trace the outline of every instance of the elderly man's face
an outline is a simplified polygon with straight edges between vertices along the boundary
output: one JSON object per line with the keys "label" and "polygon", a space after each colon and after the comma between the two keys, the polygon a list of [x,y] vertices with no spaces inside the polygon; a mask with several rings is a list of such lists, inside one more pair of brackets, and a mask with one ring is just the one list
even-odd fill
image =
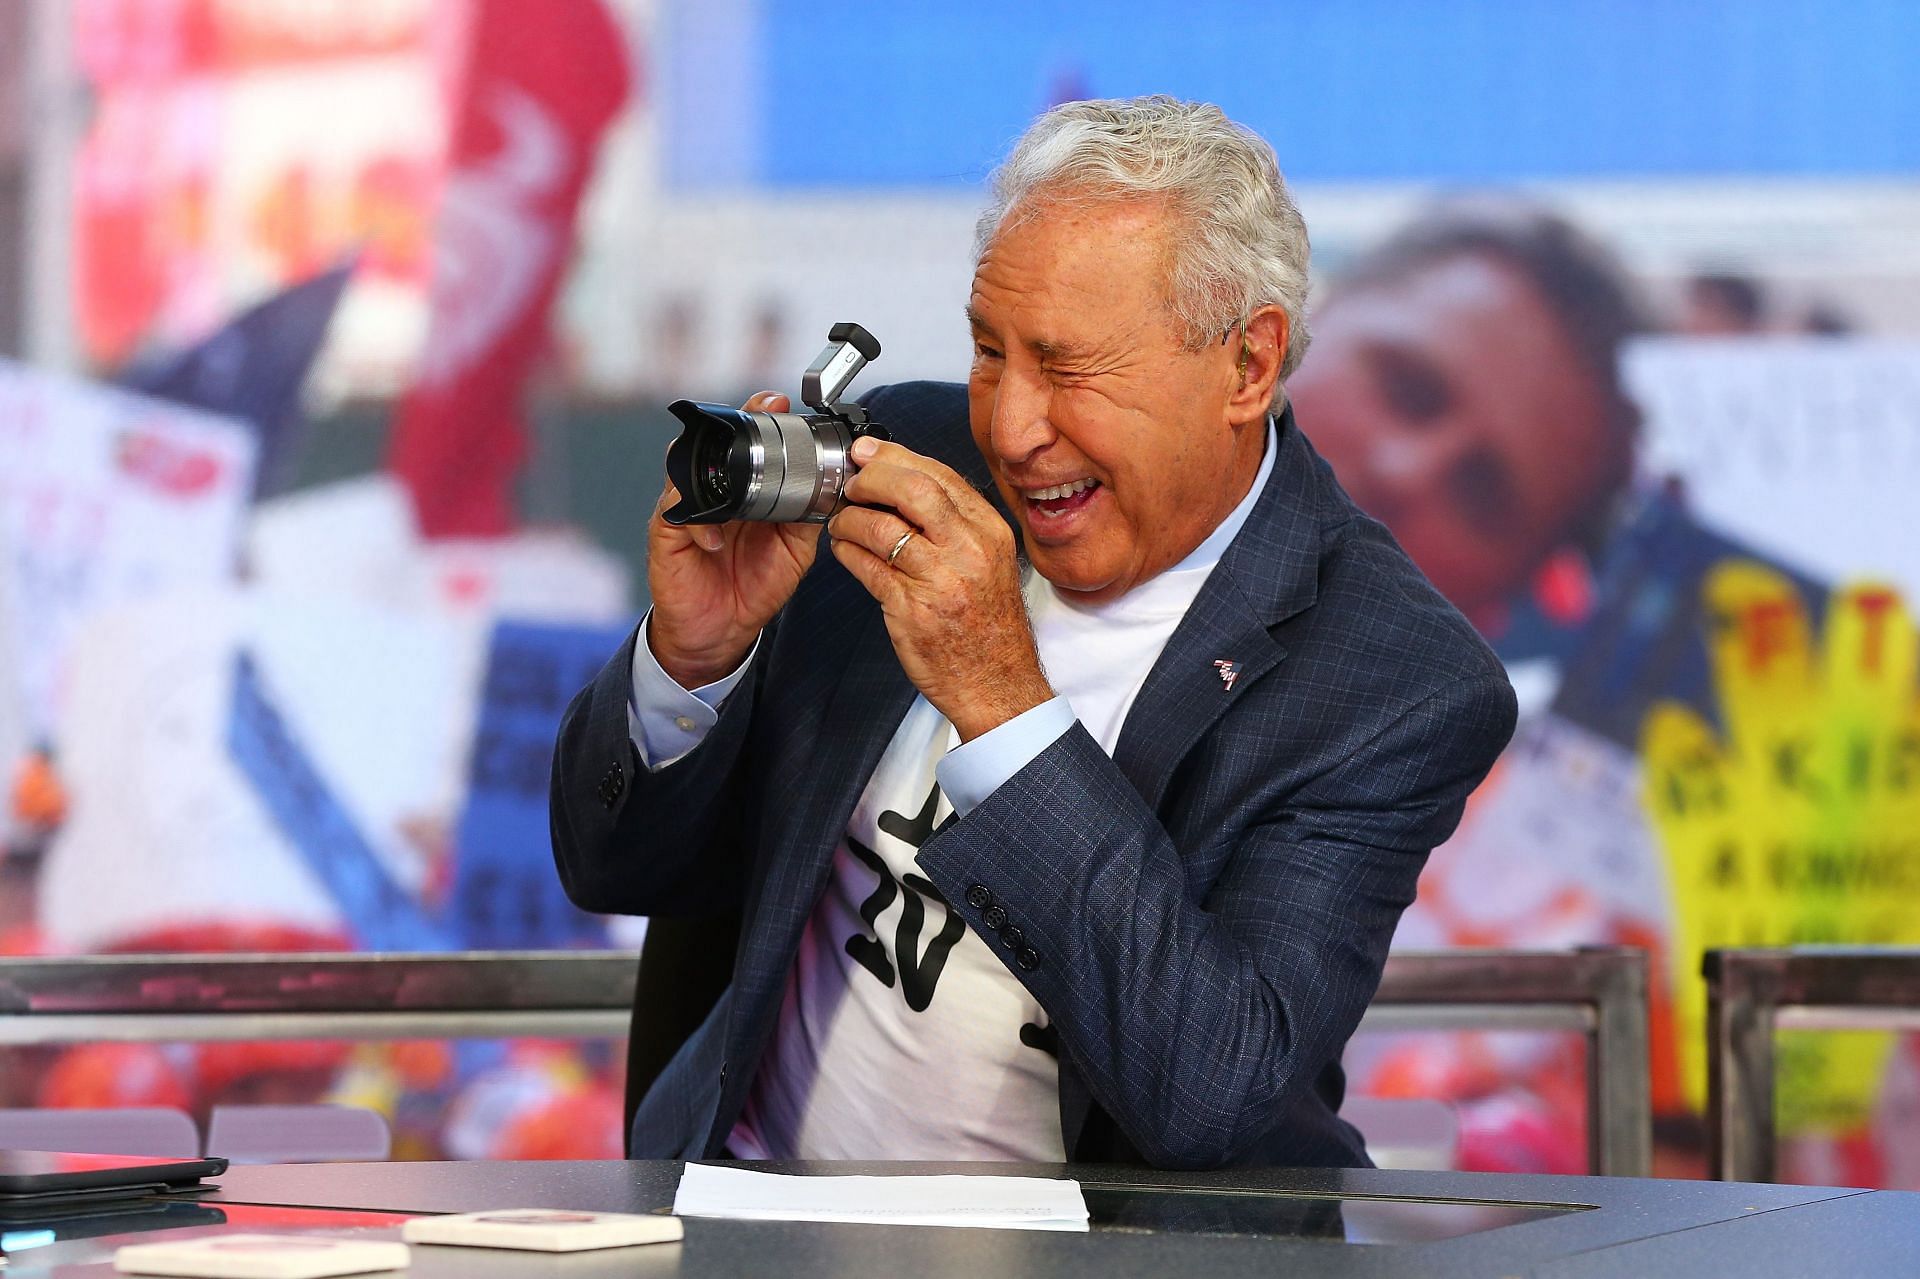
{"label": "elderly man's face", "polygon": [[1052,583],[1098,604],[1117,597],[1185,558],[1244,497],[1258,468],[1264,443],[1264,414],[1229,404],[1238,382],[1238,345],[1217,343],[1190,352],[1165,302],[1172,224],[1158,202],[1142,201],[1079,207],[1041,204],[1002,229],[979,261],[968,306],[975,344],[969,391],[972,432],[1004,499],[1019,521],[1032,565]]}
{"label": "elderly man's face", "polygon": [[1561,541],[1570,520],[1585,509],[1611,469],[1611,442],[1598,393],[1555,313],[1522,273],[1496,258],[1470,253],[1435,261],[1392,283],[1363,285],[1335,296],[1315,312],[1315,343],[1287,388],[1303,429],[1359,505],[1387,525],[1435,585],[1469,616],[1486,623],[1498,605],[1525,587],[1530,573]]}

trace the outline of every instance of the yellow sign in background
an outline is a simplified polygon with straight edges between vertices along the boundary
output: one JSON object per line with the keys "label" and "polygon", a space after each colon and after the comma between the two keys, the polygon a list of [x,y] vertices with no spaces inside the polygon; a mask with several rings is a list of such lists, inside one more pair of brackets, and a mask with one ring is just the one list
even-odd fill
{"label": "yellow sign in background", "polygon": [[[1709,653],[1725,735],[1678,702],[1657,702],[1642,725],[1645,800],[1665,856],[1674,909],[1673,962],[1680,1058],[1689,1101],[1704,1102],[1704,990],[1699,976],[1702,951],[1714,947],[1824,943],[1891,944],[1920,942],[1920,696],[1916,692],[1917,639],[1912,618],[1898,593],[1883,584],[1857,583],[1835,591],[1817,640],[1799,592],[1786,576],[1759,563],[1731,559],[1714,568],[1704,583]],[[1863,1121],[1877,1090],[1891,1038],[1878,1034],[1800,1035],[1781,1047],[1778,1102],[1783,1126],[1791,1130],[1849,1128]]]}

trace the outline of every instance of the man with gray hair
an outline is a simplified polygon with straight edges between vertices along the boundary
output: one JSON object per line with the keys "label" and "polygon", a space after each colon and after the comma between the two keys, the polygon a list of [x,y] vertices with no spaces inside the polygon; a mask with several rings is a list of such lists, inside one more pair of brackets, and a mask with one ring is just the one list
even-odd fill
{"label": "man with gray hair", "polygon": [[[976,246],[969,385],[888,387],[867,402],[896,440],[862,442],[821,562],[810,525],[650,526],[651,614],[565,717],[551,796],[556,857],[570,896],[586,909],[738,919],[730,985],[639,1104],[630,1139],[636,1156],[1140,1161],[1167,1167],[1364,1164],[1359,1136],[1339,1119],[1341,1051],[1376,988],[1391,934],[1429,849],[1445,838],[1513,727],[1513,698],[1497,661],[1378,526],[1352,506],[1290,418],[1282,383],[1305,349],[1306,234],[1267,144],[1211,107],[1153,98],[1063,105],[1036,122],[998,173]],[[784,397],[764,394],[747,407],[785,410]]]}

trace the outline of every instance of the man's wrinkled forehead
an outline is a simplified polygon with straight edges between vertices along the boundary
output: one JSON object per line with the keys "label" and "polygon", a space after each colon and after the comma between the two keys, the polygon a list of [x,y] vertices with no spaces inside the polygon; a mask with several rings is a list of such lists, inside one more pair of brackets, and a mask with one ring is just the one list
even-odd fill
{"label": "man's wrinkled forehead", "polygon": [[1085,182],[1060,181],[1033,189],[1007,208],[989,234],[980,241],[976,264],[987,255],[999,240],[1034,223],[1085,214],[1105,209],[1136,209],[1152,212],[1156,226],[1170,227],[1185,217],[1169,195],[1143,192]]}

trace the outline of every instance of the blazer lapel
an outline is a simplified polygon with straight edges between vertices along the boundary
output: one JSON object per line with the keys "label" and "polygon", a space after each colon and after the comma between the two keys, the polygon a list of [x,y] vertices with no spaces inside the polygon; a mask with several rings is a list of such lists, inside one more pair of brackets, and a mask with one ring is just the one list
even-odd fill
{"label": "blazer lapel", "polygon": [[1115,763],[1152,807],[1158,808],[1176,766],[1228,708],[1283,659],[1284,650],[1271,635],[1272,628],[1311,605],[1317,592],[1319,551],[1317,461],[1294,425],[1289,409],[1277,422],[1277,457],[1262,494],[1153,666],[1131,709],[1114,750]]}

